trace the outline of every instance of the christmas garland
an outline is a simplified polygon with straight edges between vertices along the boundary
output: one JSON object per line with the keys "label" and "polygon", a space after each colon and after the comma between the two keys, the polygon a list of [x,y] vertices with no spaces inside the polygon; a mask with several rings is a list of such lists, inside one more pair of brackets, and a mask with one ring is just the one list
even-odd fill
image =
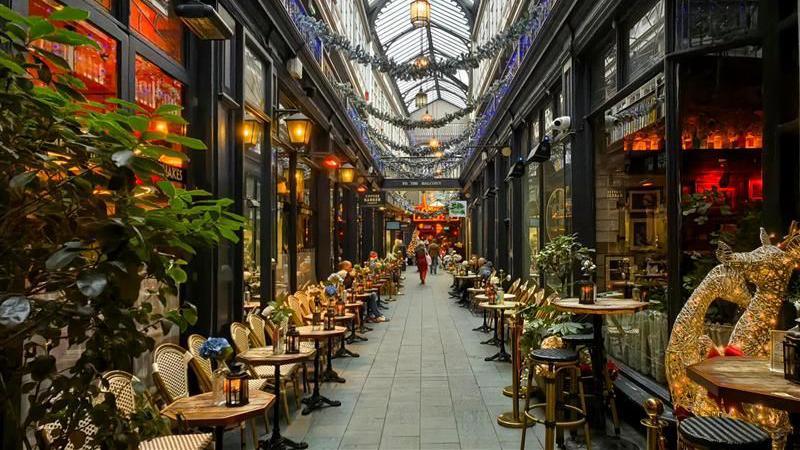
{"label": "christmas garland", "polygon": [[361,64],[368,65],[399,80],[416,80],[438,75],[453,75],[458,71],[478,68],[482,61],[495,57],[509,47],[515,45],[521,36],[531,30],[537,30],[544,21],[549,11],[548,2],[533,4],[527,13],[513,24],[477,47],[455,57],[430,61],[426,68],[418,68],[413,62],[399,63],[384,56],[371,55],[367,48],[352,43],[348,38],[335,32],[324,22],[313,17],[296,13],[293,20],[300,31],[317,37],[327,46],[340,50],[346,58],[356,61]]}
{"label": "christmas garland", "polygon": [[365,100],[351,88],[350,84],[334,82],[334,88],[358,110],[364,114],[368,114],[378,119],[396,126],[404,130],[441,128],[456,120],[460,119],[474,112],[477,107],[495,96],[514,76],[510,70],[505,76],[494,81],[484,93],[476,99],[467,98],[466,107],[447,114],[440,118],[428,121],[422,120],[416,120],[386,112],[376,108]]}
{"label": "christmas garland", "polygon": [[[388,137],[384,133],[370,125],[368,131],[369,136],[391,149],[409,156],[427,156],[433,150],[426,146],[422,147],[399,144]],[[470,139],[474,133],[475,129],[474,123],[470,123],[459,135],[441,144],[436,151],[441,151],[445,156],[449,155],[448,151]]]}

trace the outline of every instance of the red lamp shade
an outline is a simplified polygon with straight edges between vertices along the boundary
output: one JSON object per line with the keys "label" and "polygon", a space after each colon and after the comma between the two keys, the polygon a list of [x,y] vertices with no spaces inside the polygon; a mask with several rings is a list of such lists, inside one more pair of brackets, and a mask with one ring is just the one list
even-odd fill
{"label": "red lamp shade", "polygon": [[325,167],[332,170],[339,168],[340,164],[340,163],[337,157],[333,155],[329,155],[324,158],[322,163],[324,167]]}

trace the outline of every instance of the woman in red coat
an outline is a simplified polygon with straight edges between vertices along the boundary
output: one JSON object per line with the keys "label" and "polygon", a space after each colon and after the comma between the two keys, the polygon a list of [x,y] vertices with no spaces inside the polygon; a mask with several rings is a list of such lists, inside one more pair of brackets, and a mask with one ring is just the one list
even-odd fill
{"label": "woman in red coat", "polygon": [[428,256],[427,250],[424,243],[419,243],[415,250],[415,255],[416,263],[418,267],[421,284],[425,285],[425,282],[428,270],[428,264],[427,260]]}

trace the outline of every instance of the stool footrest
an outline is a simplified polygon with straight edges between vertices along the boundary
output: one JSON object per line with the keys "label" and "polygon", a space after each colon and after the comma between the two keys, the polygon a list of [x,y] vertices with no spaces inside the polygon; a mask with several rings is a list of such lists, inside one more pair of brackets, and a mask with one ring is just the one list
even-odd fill
{"label": "stool footrest", "polygon": [[[577,420],[567,421],[555,421],[555,426],[559,428],[563,428],[567,429],[581,427],[586,421],[586,416],[580,408],[572,405],[563,405],[562,407],[578,415]],[[546,424],[546,421],[542,418],[536,416],[533,412],[535,411],[542,410],[546,407],[546,403],[538,403],[529,406],[529,410],[524,412],[528,419],[537,423]]]}

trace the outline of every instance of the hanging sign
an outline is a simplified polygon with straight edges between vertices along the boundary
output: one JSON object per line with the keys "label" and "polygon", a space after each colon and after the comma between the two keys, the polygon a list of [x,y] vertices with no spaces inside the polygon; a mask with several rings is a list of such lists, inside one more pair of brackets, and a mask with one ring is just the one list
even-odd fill
{"label": "hanging sign", "polygon": [[384,205],[385,201],[385,197],[383,192],[377,192],[375,193],[368,193],[363,196],[363,200],[362,207],[378,207]]}
{"label": "hanging sign", "polygon": [[451,201],[448,206],[449,217],[454,217],[461,218],[467,216],[467,201]]}
{"label": "hanging sign", "polygon": [[383,183],[383,189],[417,190],[457,190],[461,188],[460,184],[458,179],[441,178],[443,179],[385,179]]}

